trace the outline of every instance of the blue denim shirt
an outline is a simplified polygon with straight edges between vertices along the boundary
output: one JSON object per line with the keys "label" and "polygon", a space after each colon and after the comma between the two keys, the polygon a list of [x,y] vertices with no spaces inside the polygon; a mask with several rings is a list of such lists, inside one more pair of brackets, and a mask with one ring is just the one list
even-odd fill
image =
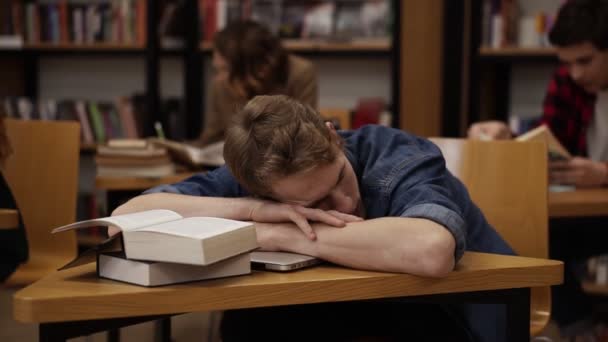
{"label": "blue denim shirt", "polygon": [[[513,254],[512,250],[488,223],[479,209],[471,200],[464,185],[447,170],[444,159],[439,149],[428,140],[414,136],[403,131],[381,126],[370,125],[354,131],[338,131],[345,143],[345,154],[356,173],[366,214],[366,219],[390,216],[424,218],[439,223],[451,232],[456,242],[455,259],[459,259],[465,250],[506,254]],[[241,197],[250,195],[239,185],[228,169],[224,166],[210,172],[198,174],[174,185],[164,185],[150,189],[144,193],[166,192],[197,196],[226,197]]]}

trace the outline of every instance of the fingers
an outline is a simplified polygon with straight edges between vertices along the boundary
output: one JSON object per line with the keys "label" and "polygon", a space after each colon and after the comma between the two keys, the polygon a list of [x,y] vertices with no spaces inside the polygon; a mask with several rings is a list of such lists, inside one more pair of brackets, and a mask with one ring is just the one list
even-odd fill
{"label": "fingers", "polygon": [[330,210],[326,212],[344,221],[345,222],[352,222],[363,221],[363,219],[362,218],[357,216],[344,213],[334,210]]}
{"label": "fingers", "polygon": [[289,210],[288,216],[291,221],[295,223],[310,240],[316,240],[316,235],[308,221],[306,217],[305,217],[299,213],[293,210]]}
{"label": "fingers", "polygon": [[569,185],[575,184],[578,182],[579,176],[577,172],[567,171],[551,171],[550,174],[550,183],[556,184],[560,184]]}
{"label": "fingers", "polygon": [[550,161],[549,164],[549,169],[552,170],[565,170],[570,168],[570,162],[566,160],[560,160],[558,161]]}
{"label": "fingers", "polygon": [[337,227],[342,227],[345,225],[345,221],[343,219],[330,214],[330,213],[321,209],[309,208],[304,207],[300,206],[293,206],[294,210],[304,216],[309,220],[313,221],[322,222],[329,225]]}
{"label": "fingers", "polygon": [[474,124],[468,129],[467,134],[468,138],[473,139],[479,138],[478,137],[479,130],[477,125],[475,124]]}
{"label": "fingers", "polygon": [[121,231],[120,229],[113,226],[108,226],[108,231],[107,229],[108,237],[111,237],[115,235],[116,234],[120,233]]}

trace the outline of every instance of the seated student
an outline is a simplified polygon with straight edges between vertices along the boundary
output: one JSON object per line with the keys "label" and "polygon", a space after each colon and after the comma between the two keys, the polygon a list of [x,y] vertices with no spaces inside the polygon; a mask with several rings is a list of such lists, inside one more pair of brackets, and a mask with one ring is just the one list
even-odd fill
{"label": "seated student", "polygon": [[[16,270],[19,265],[27,260],[28,254],[28,250],[26,238],[22,220],[20,217],[19,226],[14,229],[0,229],[0,283],[9,278],[12,273]],[[18,209],[11,191],[1,172],[0,174],[0,209]],[[4,163],[11,153],[11,149],[5,129],[4,121],[4,117],[0,114],[0,172]]]}
{"label": "seated student", "polygon": [[[550,162],[550,181],[560,184],[570,184],[580,187],[592,187],[608,185],[608,24],[608,1],[600,0],[571,0],[566,2],[559,11],[554,25],[549,34],[549,40],[556,49],[558,58],[564,63],[556,71],[548,87],[543,108],[543,113],[540,123],[548,126],[560,141],[575,157],[568,161]],[[474,123],[468,131],[469,137],[477,138],[484,134],[494,139],[509,139],[512,135],[505,123],[497,121]]]}
{"label": "seated student", "polygon": [[230,24],[215,35],[213,43],[213,54],[212,65],[216,73],[210,88],[210,97],[208,109],[205,114],[205,122],[204,129],[199,139],[198,143],[203,145],[219,141],[224,139],[224,135],[234,113],[250,99],[257,95],[280,94],[288,95],[317,109],[318,101],[316,72],[312,63],[304,59],[287,53],[283,47],[279,38],[275,36],[263,25],[250,21],[238,21]]}
{"label": "seated student", "polygon": [[[580,187],[595,187],[608,185],[608,0],[569,0],[560,8],[549,38],[563,64],[556,71],[549,85],[544,102],[543,113],[540,123],[547,124],[560,141],[575,157],[568,161],[554,161],[549,164],[550,182],[562,184],[570,184]],[[575,340],[592,339],[597,332],[591,319],[593,299],[582,291],[577,275],[580,262],[591,256],[606,253],[606,234],[604,225],[585,224],[584,231],[578,227],[552,225],[550,237],[550,257],[565,261],[564,284],[552,288],[552,317],[558,324],[563,336],[572,336]],[[473,124],[469,130],[469,137],[476,138],[484,134],[496,139],[510,139],[512,134],[503,122],[492,121]]]}
{"label": "seated student", "polygon": [[[224,154],[227,165],[210,172],[196,175],[179,183],[154,188],[117,208],[113,215],[158,208],[174,210],[185,216],[206,215],[256,222],[258,242],[263,250],[296,252],[316,256],[340,265],[361,269],[408,273],[431,277],[442,277],[450,272],[465,250],[511,254],[512,250],[488,223],[470,198],[464,185],[447,171],[441,151],[429,141],[392,128],[370,125],[355,131],[336,131],[331,124],[325,123],[314,109],[282,95],[254,97],[235,117],[235,121],[226,134]],[[468,340],[468,333],[483,341],[501,341],[504,306],[467,307],[469,325],[463,324],[442,307],[430,305],[412,307],[407,304],[384,301],[379,302],[294,306],[279,308],[227,311],[222,324],[223,340],[300,338],[313,339],[329,329],[328,336],[371,336],[388,334],[401,340],[404,336],[419,340]]]}

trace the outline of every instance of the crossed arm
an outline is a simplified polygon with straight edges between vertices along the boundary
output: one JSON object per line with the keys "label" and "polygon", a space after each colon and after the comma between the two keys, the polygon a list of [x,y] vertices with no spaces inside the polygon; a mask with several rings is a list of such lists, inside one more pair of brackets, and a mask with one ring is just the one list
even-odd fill
{"label": "crossed arm", "polygon": [[[138,211],[163,208],[173,210],[184,216],[214,216],[240,220],[250,220],[255,222],[259,245],[265,250],[282,250],[312,255],[342,265],[362,269],[406,273],[434,277],[446,276],[454,267],[455,240],[449,231],[435,222],[425,219],[392,217],[364,220],[345,214],[248,198],[220,198],[191,196],[163,193],[156,193],[136,197],[115,210],[113,216]],[[308,229],[315,232],[310,236]]]}

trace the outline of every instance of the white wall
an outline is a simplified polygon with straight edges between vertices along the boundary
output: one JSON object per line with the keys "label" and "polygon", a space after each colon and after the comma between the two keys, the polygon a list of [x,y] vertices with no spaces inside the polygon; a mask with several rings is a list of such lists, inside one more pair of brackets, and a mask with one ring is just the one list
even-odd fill
{"label": "white wall", "polygon": [[511,97],[510,100],[510,110],[509,115],[524,118],[530,118],[542,115],[542,104],[549,81],[553,73],[555,67],[555,63],[548,63],[520,64],[514,63],[512,67],[510,90]]}

